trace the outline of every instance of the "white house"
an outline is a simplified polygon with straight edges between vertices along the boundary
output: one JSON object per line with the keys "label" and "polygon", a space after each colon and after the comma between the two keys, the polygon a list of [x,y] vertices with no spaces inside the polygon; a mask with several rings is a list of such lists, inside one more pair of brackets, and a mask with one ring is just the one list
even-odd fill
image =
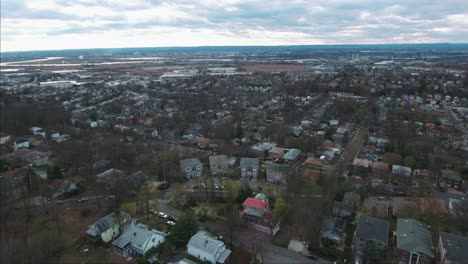
{"label": "white house", "polygon": [[211,234],[205,231],[199,231],[197,234],[193,235],[187,245],[187,253],[203,261],[208,261],[213,264],[218,264],[227,263],[229,259],[231,254],[231,250],[227,249],[225,245],[222,241],[213,238]]}
{"label": "white house", "polygon": [[125,230],[132,221],[131,215],[125,212],[120,212],[120,216],[118,217],[113,213],[108,214],[97,221],[93,224],[89,226],[89,228],[86,232],[92,239],[97,240],[101,240],[106,243],[110,242],[114,239],[120,234],[121,230]]}
{"label": "white house", "polygon": [[45,138],[46,137],[46,133],[45,132],[42,128],[38,127],[33,127],[31,128],[30,129],[31,133],[35,136],[41,136]]}
{"label": "white house", "polygon": [[188,179],[201,176],[203,171],[203,166],[199,159],[197,158],[190,158],[192,159],[188,159],[180,160],[180,164],[182,172],[184,173],[187,179]]}
{"label": "white house", "polygon": [[167,234],[157,230],[151,229],[147,226],[142,224],[138,224],[129,226],[127,230],[119,237],[113,241],[114,250],[116,253],[125,257],[134,254],[142,256],[149,250],[154,247],[156,247],[165,241]]}
{"label": "white house", "polygon": [[12,147],[15,151],[22,148],[28,148],[30,147],[30,143],[29,140],[21,138],[14,140]]}

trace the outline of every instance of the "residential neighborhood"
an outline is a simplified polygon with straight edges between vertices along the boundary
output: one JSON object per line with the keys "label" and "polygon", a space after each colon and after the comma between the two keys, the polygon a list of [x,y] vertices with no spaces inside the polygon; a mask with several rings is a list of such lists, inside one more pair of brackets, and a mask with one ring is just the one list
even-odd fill
{"label": "residential neighborhood", "polygon": [[1,263],[267,263],[392,263],[405,264],[465,263],[468,259],[468,120],[467,54],[464,48],[428,45],[420,47],[350,47],[339,49],[276,47],[257,49],[235,48],[199,50],[88,51],[90,55],[63,50],[63,55],[23,55],[25,60],[7,56],[0,73],[1,124],[0,129]]}

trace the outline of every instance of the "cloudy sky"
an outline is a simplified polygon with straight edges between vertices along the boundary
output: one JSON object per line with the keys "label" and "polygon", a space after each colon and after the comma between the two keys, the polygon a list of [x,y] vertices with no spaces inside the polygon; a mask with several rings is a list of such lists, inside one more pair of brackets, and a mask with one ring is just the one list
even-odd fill
{"label": "cloudy sky", "polygon": [[313,44],[390,43],[430,43],[439,42],[468,43],[468,0],[393,0],[328,0],[324,1],[304,0],[186,0],[170,1],[148,0],[1,0],[1,51],[90,48],[223,45],[280,45]]}

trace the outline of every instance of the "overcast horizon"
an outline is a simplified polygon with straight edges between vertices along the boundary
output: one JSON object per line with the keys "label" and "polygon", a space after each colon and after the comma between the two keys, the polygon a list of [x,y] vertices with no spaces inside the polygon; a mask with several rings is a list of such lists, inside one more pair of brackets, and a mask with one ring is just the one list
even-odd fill
{"label": "overcast horizon", "polygon": [[302,0],[286,1],[247,1],[231,0],[225,1],[203,0],[199,1],[183,0],[174,2],[137,0],[129,2],[110,0],[78,0],[66,1],[44,0],[1,0],[1,52],[16,51],[109,48],[156,47],[236,46],[318,45],[353,44],[397,44],[440,43],[468,43],[468,2],[456,0],[448,2],[440,1],[374,1],[370,0],[354,1],[334,0],[312,4]]}

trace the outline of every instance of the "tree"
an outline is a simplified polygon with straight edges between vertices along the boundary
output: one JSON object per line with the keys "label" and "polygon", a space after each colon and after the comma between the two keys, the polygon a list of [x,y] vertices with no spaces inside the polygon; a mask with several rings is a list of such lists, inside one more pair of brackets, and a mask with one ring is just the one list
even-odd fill
{"label": "tree", "polygon": [[389,163],[390,165],[401,164],[402,160],[402,156],[396,153],[384,153],[383,157],[383,161]]}
{"label": "tree", "polygon": [[253,192],[249,185],[247,183],[243,183],[240,188],[238,192],[238,196],[237,197],[236,202],[238,202],[242,203],[244,200],[253,195]]}
{"label": "tree", "polygon": [[284,215],[286,213],[287,207],[286,201],[282,198],[280,197],[275,200],[273,210],[273,218],[277,221],[281,219]]}
{"label": "tree", "polygon": [[408,167],[413,168],[416,162],[413,156],[406,156],[403,162],[404,165]]}
{"label": "tree", "polygon": [[233,182],[229,180],[225,180],[222,182],[222,186],[224,186],[224,198],[228,205],[233,205],[231,204],[235,201],[239,194],[239,186]]}
{"label": "tree", "polygon": [[192,236],[196,233],[198,229],[198,225],[195,216],[191,213],[189,213],[184,215],[177,221],[172,230],[172,232],[170,236],[170,240],[178,247],[182,247],[185,246]]}
{"label": "tree", "polygon": [[184,189],[184,188],[183,184],[177,183],[176,183],[171,186],[170,190],[170,194],[169,201],[172,206],[177,207],[185,207],[188,203],[188,197]]}

